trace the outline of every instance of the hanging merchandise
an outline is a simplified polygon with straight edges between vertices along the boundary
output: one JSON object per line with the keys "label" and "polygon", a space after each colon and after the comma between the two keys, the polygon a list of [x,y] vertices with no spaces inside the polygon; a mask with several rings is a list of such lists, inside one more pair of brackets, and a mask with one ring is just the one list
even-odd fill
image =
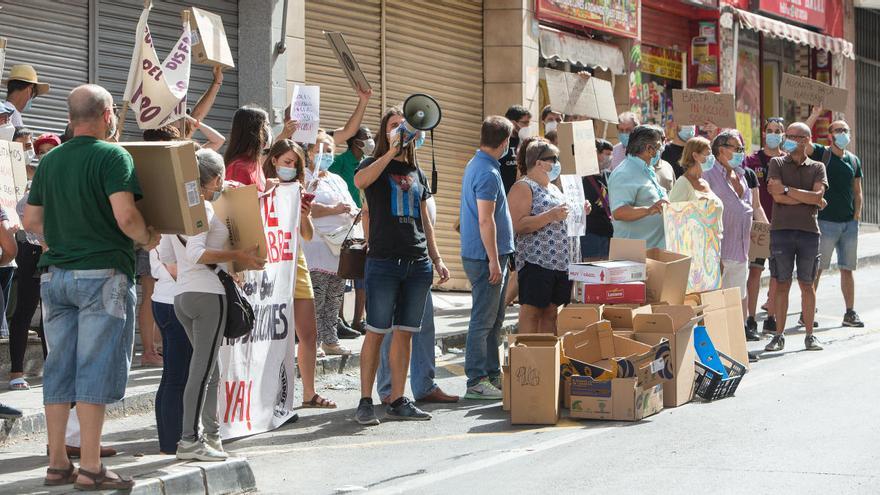
{"label": "hanging merchandise", "polygon": [[715,22],[711,21],[709,22],[699,22],[699,28],[700,36],[693,38],[691,45],[691,64],[696,67],[696,85],[701,86],[711,86],[719,84],[718,68],[719,48],[717,40],[717,28]]}

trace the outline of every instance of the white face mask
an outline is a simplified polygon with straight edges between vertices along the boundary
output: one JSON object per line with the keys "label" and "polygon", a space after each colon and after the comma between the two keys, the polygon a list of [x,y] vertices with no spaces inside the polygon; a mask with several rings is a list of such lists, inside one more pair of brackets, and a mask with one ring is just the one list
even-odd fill
{"label": "white face mask", "polygon": [[518,136],[521,141],[527,139],[532,136],[531,135],[531,131],[530,127],[524,127],[518,130]]}
{"label": "white face mask", "polygon": [[553,131],[557,130],[558,125],[558,121],[550,121],[546,123],[545,124],[545,133],[553,132]]}

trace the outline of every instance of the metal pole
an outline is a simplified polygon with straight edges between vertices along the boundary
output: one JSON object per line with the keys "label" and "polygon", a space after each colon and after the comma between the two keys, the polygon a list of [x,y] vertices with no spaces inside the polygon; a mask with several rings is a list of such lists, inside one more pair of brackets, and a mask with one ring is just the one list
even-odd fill
{"label": "metal pole", "polygon": [[386,10],[387,4],[386,0],[381,0],[380,17],[380,73],[381,111],[383,115],[387,105],[386,76]]}

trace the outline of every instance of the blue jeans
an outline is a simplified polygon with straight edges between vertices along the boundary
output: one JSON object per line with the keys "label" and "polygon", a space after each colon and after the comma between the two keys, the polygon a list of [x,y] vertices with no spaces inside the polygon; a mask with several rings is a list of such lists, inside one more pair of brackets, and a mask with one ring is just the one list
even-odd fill
{"label": "blue jeans", "polygon": [[155,321],[162,335],[164,364],[162,374],[155,401],[155,411],[160,451],[167,454],[174,454],[182,434],[183,396],[188,377],[192,348],[184,329],[176,317],[173,304],[167,304],[152,302],[152,308]]}
{"label": "blue jeans", "polygon": [[91,270],[68,270],[52,267],[41,278],[41,292],[44,316],[44,330],[49,352],[44,365],[43,384],[44,404],[79,402],[94,404],[109,404],[121,400],[124,396],[131,362],[134,330],[136,294],[133,281],[125,274],[113,269]]}
{"label": "blue jeans", "polygon": [[820,240],[820,270],[826,270],[830,268],[832,253],[837,250],[837,265],[841,270],[856,271],[858,259],[857,254],[859,227],[859,222],[855,220],[844,222],[835,222],[818,220],[821,235]]}
{"label": "blue jeans", "polygon": [[504,298],[509,274],[509,255],[501,255],[499,259],[503,281],[497,285],[489,285],[489,261],[462,258],[464,270],[472,286],[472,307],[466,342],[465,369],[468,387],[475,386],[484,378],[493,379],[501,374],[498,347],[500,343],[500,332],[505,316]]}
{"label": "blue jeans", "polygon": [[375,333],[386,334],[394,330],[400,330],[416,333],[420,330],[425,303],[433,278],[433,267],[431,261],[427,257],[419,259],[366,258],[365,275],[367,330]]}
{"label": "blue jeans", "polygon": [[[410,363],[410,382],[414,399],[419,400],[427,396],[437,388],[435,381],[435,331],[432,296],[429,291],[426,300],[421,331],[412,335],[412,347]],[[388,335],[384,339],[381,349],[381,356],[380,365],[377,372],[377,390],[381,398],[388,398],[391,393],[391,378],[390,367],[388,358],[391,346],[392,336]]]}
{"label": "blue jeans", "polygon": [[580,238],[581,258],[584,259],[589,259],[598,258],[605,259],[608,257],[610,244],[610,237],[601,236],[588,232]]}

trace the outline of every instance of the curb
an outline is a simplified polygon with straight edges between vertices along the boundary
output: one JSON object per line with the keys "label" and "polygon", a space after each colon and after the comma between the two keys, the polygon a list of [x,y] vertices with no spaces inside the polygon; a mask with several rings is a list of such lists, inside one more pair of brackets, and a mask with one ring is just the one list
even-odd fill
{"label": "curb", "polygon": [[246,458],[231,458],[225,462],[207,463],[192,463],[146,473],[135,476],[136,484],[130,492],[114,491],[108,493],[129,493],[133,495],[175,495],[232,494],[256,491],[256,483],[254,474]]}

